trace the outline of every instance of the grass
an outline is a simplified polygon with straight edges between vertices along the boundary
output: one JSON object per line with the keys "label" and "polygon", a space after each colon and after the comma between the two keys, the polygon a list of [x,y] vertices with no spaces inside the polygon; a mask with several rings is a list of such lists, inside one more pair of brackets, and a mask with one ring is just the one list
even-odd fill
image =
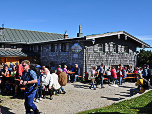
{"label": "grass", "polygon": [[143,114],[149,114],[147,113],[151,114],[152,112],[152,91],[150,91],[142,95],[135,98],[129,99],[131,100],[122,101],[118,103],[113,104],[109,106],[96,109],[91,109],[93,110],[84,111],[77,114],[90,114],[94,113],[92,114],[108,113],[108,114],[112,113],[116,114],[114,113],[118,114],[122,113],[133,114],[141,113],[141,114],[145,113]]}

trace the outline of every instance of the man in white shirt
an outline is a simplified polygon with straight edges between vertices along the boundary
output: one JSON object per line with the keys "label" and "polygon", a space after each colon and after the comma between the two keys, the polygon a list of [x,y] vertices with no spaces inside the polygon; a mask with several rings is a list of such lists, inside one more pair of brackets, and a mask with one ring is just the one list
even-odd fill
{"label": "man in white shirt", "polygon": [[50,75],[52,75],[53,83],[52,87],[56,90],[60,89],[61,86],[60,85],[58,81],[58,76],[55,72],[55,70],[52,70],[52,74]]}
{"label": "man in white shirt", "polygon": [[52,90],[53,80],[52,75],[51,75],[49,70],[47,69],[49,68],[45,68],[44,73],[44,75],[42,77],[42,86],[43,90],[42,91],[44,100],[46,98],[45,93],[45,88],[48,87],[50,95],[50,99],[51,101],[53,99],[52,94]]}

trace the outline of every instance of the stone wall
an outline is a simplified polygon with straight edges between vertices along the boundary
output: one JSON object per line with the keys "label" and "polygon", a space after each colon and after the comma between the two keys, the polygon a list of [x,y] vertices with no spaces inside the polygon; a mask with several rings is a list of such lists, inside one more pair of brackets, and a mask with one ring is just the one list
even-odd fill
{"label": "stone wall", "polygon": [[[69,67],[71,64],[74,68],[75,64],[79,64],[77,65],[79,66],[81,71],[81,75],[83,75],[84,59],[84,53],[83,42],[80,42],[76,40],[74,41],[70,42],[66,42],[69,44],[69,51],[65,52],[61,52],[59,49],[57,52],[51,52],[51,44],[47,44],[43,45],[43,51],[41,53],[41,58],[40,56],[41,61],[41,65],[49,66],[50,67],[54,67],[58,68],[58,65],[65,64]],[[82,48],[82,50],[78,53],[73,52],[71,49],[71,47],[76,43],[78,43]],[[56,43],[59,47],[60,45],[59,41],[58,43]],[[57,48],[60,49],[60,48],[61,47]]]}

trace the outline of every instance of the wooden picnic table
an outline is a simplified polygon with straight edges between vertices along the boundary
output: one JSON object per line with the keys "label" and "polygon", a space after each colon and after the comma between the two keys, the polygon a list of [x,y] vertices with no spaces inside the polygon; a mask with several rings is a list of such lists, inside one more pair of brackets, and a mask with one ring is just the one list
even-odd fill
{"label": "wooden picnic table", "polygon": [[127,73],[127,75],[133,75],[137,73],[135,73]]}
{"label": "wooden picnic table", "polygon": [[7,74],[6,78],[13,78],[16,77],[9,74]]}
{"label": "wooden picnic table", "polygon": [[68,74],[75,74],[75,72],[68,72]]}

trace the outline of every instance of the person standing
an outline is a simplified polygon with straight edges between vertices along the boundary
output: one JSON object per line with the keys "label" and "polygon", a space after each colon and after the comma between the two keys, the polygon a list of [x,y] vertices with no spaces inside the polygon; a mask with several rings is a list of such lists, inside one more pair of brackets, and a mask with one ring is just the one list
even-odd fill
{"label": "person standing", "polygon": [[151,70],[149,69],[149,65],[147,65],[147,76],[148,82],[151,77]]}
{"label": "person standing", "polygon": [[20,63],[17,68],[17,70],[15,78],[16,78],[15,83],[15,93],[14,97],[17,97],[18,89],[19,89],[19,85],[20,81],[19,83],[18,79],[21,79],[23,70],[22,63]]}
{"label": "person standing", "polygon": [[144,64],[143,67],[143,78],[147,79],[147,73],[148,75],[147,71],[146,64]]}
{"label": "person standing", "polygon": [[124,73],[123,68],[121,64],[119,64],[119,70],[118,74],[119,80],[119,85],[122,85],[122,81],[123,73],[123,71]]}
{"label": "person standing", "polygon": [[116,67],[112,67],[111,74],[113,78],[113,84],[117,84],[117,74],[115,68]]}
{"label": "person standing", "polygon": [[96,90],[94,82],[95,80],[96,71],[94,70],[96,70],[96,66],[95,65],[91,71],[91,77],[90,77],[92,82],[91,86],[89,87],[91,90],[92,85],[95,91]]}
{"label": "person standing", "polygon": [[101,82],[101,88],[105,88],[103,85],[104,76],[103,75],[105,71],[104,68],[104,63],[102,63],[98,71],[99,73],[99,75],[101,79],[100,84]]}
{"label": "person standing", "polygon": [[80,67],[79,69],[78,64],[75,64],[75,70],[74,68],[75,76],[74,81],[75,83],[77,78],[80,74]]}
{"label": "person standing", "polygon": [[30,110],[31,108],[34,112],[34,114],[38,114],[39,112],[39,111],[34,103],[33,103],[36,92],[35,86],[36,86],[37,81],[37,77],[36,72],[30,69],[30,61],[26,60],[24,60],[23,62],[22,60],[23,71],[24,69],[23,73],[20,83],[20,84],[25,86],[24,97],[25,101],[24,105],[25,103],[26,114],[31,114]]}

